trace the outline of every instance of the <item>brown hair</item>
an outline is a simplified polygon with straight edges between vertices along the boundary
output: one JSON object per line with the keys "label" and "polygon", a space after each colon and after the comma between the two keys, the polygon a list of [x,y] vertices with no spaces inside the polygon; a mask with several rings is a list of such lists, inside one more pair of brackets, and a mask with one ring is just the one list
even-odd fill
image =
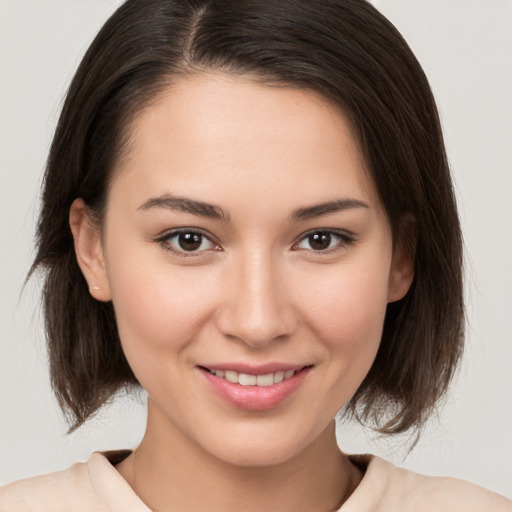
{"label": "brown hair", "polygon": [[318,91],[351,118],[371,175],[391,223],[395,242],[406,243],[401,236],[404,219],[414,219],[416,235],[414,247],[415,279],[405,299],[388,305],[380,348],[371,370],[344,411],[388,434],[421,427],[447,389],[463,347],[462,246],[460,228],[438,115],[432,93],[422,69],[399,32],[365,0],[151,0],[127,0],[106,23],[86,53],[69,88],[47,161],[37,239],[38,252],[31,270],[45,268],[44,303],[52,384],[60,405],[69,416],[73,428],[80,426],[118,390],[137,382],[122,352],[112,304],[93,300],[76,261],[68,219],[71,202],[81,196],[101,226],[110,178],[125,146],[131,120],[175,77],[211,70],[254,76],[255,80]]}

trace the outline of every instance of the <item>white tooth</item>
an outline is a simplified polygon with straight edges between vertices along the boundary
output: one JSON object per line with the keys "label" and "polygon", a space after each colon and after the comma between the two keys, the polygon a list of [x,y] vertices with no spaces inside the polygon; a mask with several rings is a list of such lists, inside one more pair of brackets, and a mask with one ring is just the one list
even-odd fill
{"label": "white tooth", "polygon": [[230,382],[234,383],[238,383],[239,379],[239,376],[237,372],[228,370],[224,372],[224,378]]}
{"label": "white tooth", "polygon": [[274,375],[272,374],[267,374],[265,375],[258,375],[256,381],[256,385],[261,386],[270,386],[274,384]]}
{"label": "white tooth", "polygon": [[253,375],[251,375],[240,373],[238,377],[238,382],[239,384],[248,386],[249,385],[256,385],[257,377]]}
{"label": "white tooth", "polygon": [[284,380],[284,373],[283,371],[279,371],[274,374],[274,383],[278,383]]}
{"label": "white tooth", "polygon": [[294,370],[289,370],[284,373],[284,379],[287,379],[293,376],[295,372]]}
{"label": "white tooth", "polygon": [[223,378],[224,376],[224,371],[220,370],[214,370],[214,374],[218,377],[219,377]]}

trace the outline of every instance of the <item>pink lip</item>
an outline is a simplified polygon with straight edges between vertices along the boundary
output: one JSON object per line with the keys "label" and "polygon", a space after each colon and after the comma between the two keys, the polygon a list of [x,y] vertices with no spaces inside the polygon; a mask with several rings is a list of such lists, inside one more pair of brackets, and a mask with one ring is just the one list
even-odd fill
{"label": "pink lip", "polygon": [[294,370],[298,370],[294,376],[279,383],[268,386],[243,386],[239,384],[232,383],[225,379],[216,376],[212,374],[206,369],[200,368],[201,374],[206,380],[212,390],[218,395],[229,403],[239,408],[252,411],[263,411],[277,406],[293,394],[301,384],[312,367],[301,367],[285,365],[278,365],[275,370],[269,370],[269,368],[274,368],[274,365],[267,365],[259,367],[249,367],[245,365],[224,365],[215,365],[212,369],[222,370],[226,370],[230,369],[242,373],[246,373],[252,375],[262,375],[279,371]]}

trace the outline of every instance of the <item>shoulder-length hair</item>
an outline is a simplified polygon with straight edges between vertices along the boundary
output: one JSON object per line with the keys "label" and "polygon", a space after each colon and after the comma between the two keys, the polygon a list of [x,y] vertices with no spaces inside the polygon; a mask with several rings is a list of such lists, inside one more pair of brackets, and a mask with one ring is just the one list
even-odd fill
{"label": "shoulder-length hair", "polygon": [[[421,427],[447,389],[462,350],[464,318],[462,279],[462,241],[455,201],[436,105],[427,80],[417,60],[396,28],[365,0],[131,0],[127,0],[107,21],[85,54],[68,91],[47,161],[37,235],[37,253],[31,272],[42,267],[46,273],[43,294],[52,385],[59,403],[76,429],[120,389],[138,383],[123,354],[112,304],[93,300],[76,261],[68,219],[71,202],[80,196],[101,228],[109,184],[129,137],[130,122],[163,90],[180,77],[211,71],[248,76],[260,82],[310,90],[321,94],[350,119],[371,176],[389,218],[395,243],[407,243],[414,256],[415,278],[406,298],[388,305],[380,348],[370,371],[344,411],[388,435]],[[405,236],[404,222],[414,222],[415,240]]]}

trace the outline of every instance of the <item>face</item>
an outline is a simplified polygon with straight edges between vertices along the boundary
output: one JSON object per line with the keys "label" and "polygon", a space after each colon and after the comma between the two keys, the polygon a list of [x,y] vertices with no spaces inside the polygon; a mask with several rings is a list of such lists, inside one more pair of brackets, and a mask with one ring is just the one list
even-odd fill
{"label": "face", "polygon": [[102,237],[76,244],[80,263],[97,299],[113,300],[123,349],[134,373],[149,395],[150,419],[166,431],[178,434],[209,454],[235,464],[272,464],[289,459],[311,444],[328,428],[339,409],[350,399],[369,370],[378,349],[387,302],[403,297],[411,281],[409,260],[394,251],[389,223],[370,180],[347,119],[314,92],[266,86],[245,79],[212,74],[180,80],[163,94],[133,122],[129,154],[117,170],[109,195]]}

